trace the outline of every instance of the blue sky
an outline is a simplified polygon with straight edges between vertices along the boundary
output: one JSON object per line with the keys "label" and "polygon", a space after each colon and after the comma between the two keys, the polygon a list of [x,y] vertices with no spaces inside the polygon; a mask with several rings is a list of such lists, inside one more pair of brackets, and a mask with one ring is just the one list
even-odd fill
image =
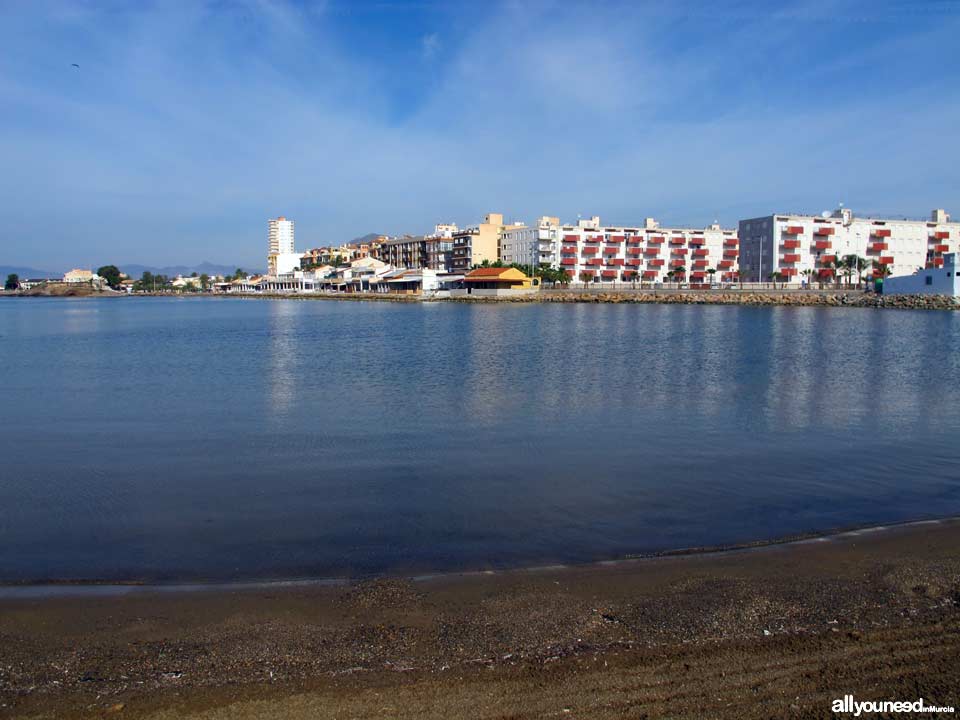
{"label": "blue sky", "polygon": [[510,220],[599,214],[608,223],[636,223],[646,216],[693,226],[780,211],[821,211],[842,201],[859,213],[923,216],[936,206],[960,213],[960,4],[953,2],[653,2],[302,2],[267,1],[59,2],[0,0],[0,158],[0,263],[58,269],[107,263],[190,264],[205,260],[263,266],[267,217],[283,214],[296,220],[298,248],[343,241],[368,232],[424,232],[436,222],[476,223],[485,212],[502,211]]}

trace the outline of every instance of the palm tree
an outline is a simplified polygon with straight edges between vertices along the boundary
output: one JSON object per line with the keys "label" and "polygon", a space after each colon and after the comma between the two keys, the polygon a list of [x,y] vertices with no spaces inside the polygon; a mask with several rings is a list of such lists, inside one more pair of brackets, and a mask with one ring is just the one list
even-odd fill
{"label": "palm tree", "polygon": [[686,268],[682,265],[675,267],[673,271],[674,277],[678,283],[683,281],[686,273]]}
{"label": "palm tree", "polygon": [[867,268],[869,264],[868,260],[856,254],[848,254],[842,258],[839,264],[848,281],[848,287],[852,285],[852,277],[855,275],[859,276],[860,271]]}
{"label": "palm tree", "polygon": [[717,271],[715,268],[711,267],[706,270],[706,272],[709,276],[710,284],[712,286],[714,282],[714,277]]}
{"label": "palm tree", "polygon": [[810,287],[812,286],[812,279],[816,272],[812,269],[808,268],[801,271],[800,275],[802,275],[806,278],[807,286]]}

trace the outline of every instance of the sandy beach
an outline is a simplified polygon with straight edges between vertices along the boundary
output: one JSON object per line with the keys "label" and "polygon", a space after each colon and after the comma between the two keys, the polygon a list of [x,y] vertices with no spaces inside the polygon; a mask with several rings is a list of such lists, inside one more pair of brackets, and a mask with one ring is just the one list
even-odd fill
{"label": "sandy beach", "polygon": [[0,600],[0,717],[248,718],[419,717],[437,718],[630,717],[829,717],[831,700],[853,693],[858,699],[925,700],[932,703],[960,705],[960,520],[944,521],[870,530],[756,549],[581,566],[414,579],[383,579],[338,586],[273,586],[181,592],[144,591],[99,597],[10,598]]}

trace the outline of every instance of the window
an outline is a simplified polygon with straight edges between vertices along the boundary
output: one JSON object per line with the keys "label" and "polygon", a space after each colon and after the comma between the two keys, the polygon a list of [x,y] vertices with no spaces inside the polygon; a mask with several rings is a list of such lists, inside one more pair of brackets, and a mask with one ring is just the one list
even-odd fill
{"label": "window", "polygon": [[932,285],[933,283],[933,277],[931,276],[926,276],[925,280],[925,284],[928,285]]}

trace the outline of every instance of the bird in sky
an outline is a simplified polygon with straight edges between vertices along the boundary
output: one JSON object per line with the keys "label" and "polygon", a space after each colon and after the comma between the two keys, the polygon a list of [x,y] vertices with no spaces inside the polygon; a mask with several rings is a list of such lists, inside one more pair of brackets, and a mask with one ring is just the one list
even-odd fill
{"label": "bird in sky", "polygon": [[79,69],[81,67],[76,63],[72,63],[72,67]]}

